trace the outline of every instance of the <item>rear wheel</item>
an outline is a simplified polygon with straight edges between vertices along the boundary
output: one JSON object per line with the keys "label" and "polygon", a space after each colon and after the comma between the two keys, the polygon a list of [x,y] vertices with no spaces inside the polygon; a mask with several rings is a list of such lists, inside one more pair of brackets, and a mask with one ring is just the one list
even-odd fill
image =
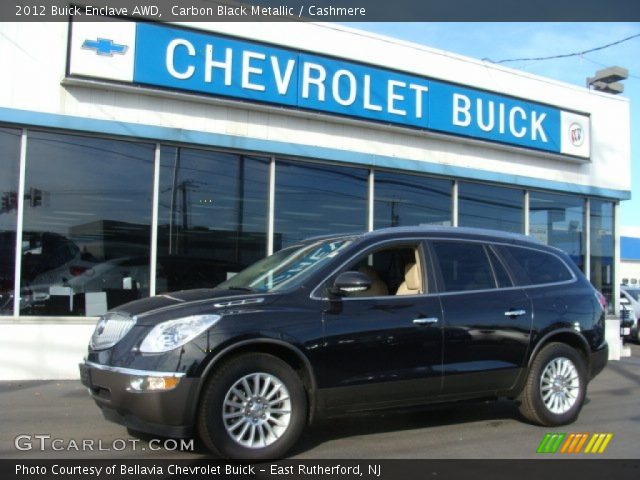
{"label": "rear wheel", "polygon": [[574,422],[578,416],[583,404],[586,393],[587,381],[586,365],[581,353],[575,349],[563,343],[550,343],[542,348],[532,363],[525,386],[520,396],[520,411],[523,416],[534,423],[547,426],[555,426],[568,424]]}
{"label": "rear wheel", "polygon": [[200,437],[210,450],[226,458],[254,460],[280,458],[292,447],[304,428],[307,417],[307,400],[303,385],[295,371],[284,361],[272,355],[252,353],[240,355],[224,363],[207,382],[199,407],[198,430]]}

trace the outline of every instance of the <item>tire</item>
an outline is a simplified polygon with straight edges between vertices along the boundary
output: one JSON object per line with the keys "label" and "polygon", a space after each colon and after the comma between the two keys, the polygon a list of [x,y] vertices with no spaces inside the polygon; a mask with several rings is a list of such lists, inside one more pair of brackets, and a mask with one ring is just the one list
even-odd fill
{"label": "tire", "polygon": [[[545,426],[557,426],[569,424],[576,420],[583,405],[586,394],[587,382],[587,369],[582,354],[574,348],[564,343],[551,343],[544,346],[536,356],[530,367],[526,383],[519,397],[521,414],[528,420],[533,423]],[[552,382],[559,376],[554,374],[554,368],[561,373],[562,378],[557,385]],[[555,394],[554,387],[562,391]],[[574,394],[566,396],[567,391]]]}
{"label": "tire", "polygon": [[308,402],[302,382],[296,373],[286,362],[272,355],[259,353],[248,353],[231,358],[218,368],[208,381],[204,389],[198,409],[197,430],[202,441],[213,453],[225,458],[244,460],[264,460],[281,458],[294,444],[302,432],[307,422]]}

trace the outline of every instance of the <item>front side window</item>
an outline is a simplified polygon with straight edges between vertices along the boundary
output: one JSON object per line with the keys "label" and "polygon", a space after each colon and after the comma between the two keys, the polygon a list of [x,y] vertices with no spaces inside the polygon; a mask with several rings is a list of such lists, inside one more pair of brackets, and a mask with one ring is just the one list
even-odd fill
{"label": "front side window", "polygon": [[387,246],[369,252],[347,265],[342,271],[358,271],[367,275],[371,282],[371,286],[367,291],[350,293],[349,297],[399,296],[414,295],[424,293],[423,276],[424,269],[417,245],[401,245]]}
{"label": "front side window", "polygon": [[453,292],[492,289],[496,288],[496,284],[484,245],[478,243],[447,241],[435,241],[432,245],[440,267],[441,276],[445,292]]}
{"label": "front side window", "polygon": [[230,279],[217,286],[215,290],[241,290],[263,292],[282,290],[302,285],[305,280],[352,243],[351,239],[331,239],[298,245],[286,248],[254,264]]}
{"label": "front side window", "polygon": [[506,247],[506,249],[514,260],[524,272],[528,280],[527,283],[535,285],[559,282],[570,280],[574,277],[564,263],[554,255],[536,250],[526,248],[512,247]]}

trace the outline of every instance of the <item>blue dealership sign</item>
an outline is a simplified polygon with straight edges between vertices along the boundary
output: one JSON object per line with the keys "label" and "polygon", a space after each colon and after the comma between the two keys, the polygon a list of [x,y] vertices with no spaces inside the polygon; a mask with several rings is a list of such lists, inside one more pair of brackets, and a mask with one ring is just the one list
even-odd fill
{"label": "blue dealership sign", "polygon": [[[128,32],[119,35],[114,27],[110,33],[114,38],[76,31],[82,28],[82,24],[74,25],[73,34],[82,45],[123,45],[132,48],[121,55],[103,55],[99,62],[130,62],[131,74],[124,75],[121,71],[114,77],[85,50],[75,55],[72,44],[70,74],[96,77],[148,86],[320,112],[467,137],[539,150],[588,158],[588,148],[581,146],[588,134],[588,115],[564,112],[559,108],[383,68],[214,34],[151,23],[122,22],[121,30]],[[565,124],[573,129],[570,136],[561,134]],[[580,145],[573,141],[577,132],[581,137]],[[96,47],[98,56],[102,51]]]}

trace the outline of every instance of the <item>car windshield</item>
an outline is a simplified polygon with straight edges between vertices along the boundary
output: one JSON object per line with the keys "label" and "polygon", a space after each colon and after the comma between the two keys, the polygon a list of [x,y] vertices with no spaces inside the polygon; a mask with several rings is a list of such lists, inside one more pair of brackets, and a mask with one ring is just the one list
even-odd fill
{"label": "car windshield", "polygon": [[329,239],[292,246],[279,251],[270,256],[265,258],[250,266],[233,277],[214,288],[217,290],[242,290],[260,292],[264,292],[280,290],[301,285],[304,280],[351,243],[353,239]]}
{"label": "car windshield", "polygon": [[627,288],[626,287],[625,292],[629,295],[636,301],[640,301],[640,288],[635,289],[631,288]]}

